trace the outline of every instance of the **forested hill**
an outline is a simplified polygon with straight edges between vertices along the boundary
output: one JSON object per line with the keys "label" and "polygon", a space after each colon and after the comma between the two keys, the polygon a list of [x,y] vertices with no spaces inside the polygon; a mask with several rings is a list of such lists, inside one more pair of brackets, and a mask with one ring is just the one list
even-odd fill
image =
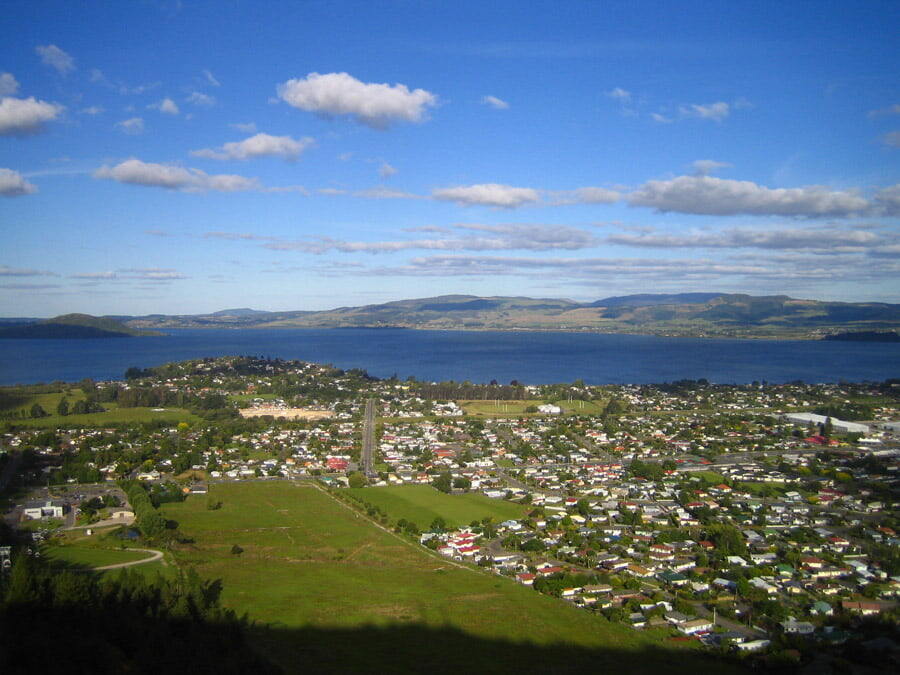
{"label": "forested hill", "polygon": [[883,331],[900,328],[900,305],[883,303],[851,303],[796,299],[786,296],[758,296],[717,293],[685,293],[681,294],[648,294],[612,297],[589,303],[579,303],[563,299],[540,299],[521,297],[450,295],[320,311],[267,312],[244,309],[223,311],[205,315],[117,317],[133,328],[231,327],[238,328],[321,328],[392,327],[431,329],[555,330],[586,330],[611,333],[638,333],[685,336],[779,337],[818,338],[837,332],[869,330]]}
{"label": "forested hill", "polygon": [[150,335],[159,335],[154,331],[142,330],[127,326],[120,322],[110,318],[102,317],[96,317],[84,314],[67,314],[43,321],[36,321],[29,323],[24,323],[0,329],[0,339],[71,339],[94,338],[114,338]]}

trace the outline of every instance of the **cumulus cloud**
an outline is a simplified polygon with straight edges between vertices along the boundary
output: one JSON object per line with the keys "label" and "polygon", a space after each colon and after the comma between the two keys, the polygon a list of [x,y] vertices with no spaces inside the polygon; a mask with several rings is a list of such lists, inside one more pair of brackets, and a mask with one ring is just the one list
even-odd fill
{"label": "cumulus cloud", "polygon": [[716,102],[707,104],[691,104],[678,108],[681,115],[687,117],[692,117],[720,122],[729,116],[731,111],[731,106],[725,102]]}
{"label": "cumulus cloud", "polygon": [[628,196],[628,201],[631,206],[651,207],[661,212],[675,212],[706,215],[729,215],[742,214],[820,217],[825,216],[848,216],[866,211],[869,203],[854,191],[836,191],[820,186],[771,189],[752,182],[721,179],[708,176],[681,176],[670,180],[649,181]]}
{"label": "cumulus cloud", "polygon": [[509,109],[509,104],[505,101],[492,95],[488,95],[481,98],[481,103],[487,105],[496,109]]}
{"label": "cumulus cloud", "polygon": [[38,191],[37,187],[25,179],[17,172],[13,170],[5,168],[0,168],[0,196],[7,197],[14,197],[32,194]]}
{"label": "cumulus cloud", "polygon": [[163,113],[173,115],[178,115],[180,111],[176,103],[170,98],[166,97],[158,102],[147,107],[149,107],[158,110]]}
{"label": "cumulus cloud", "polygon": [[55,45],[51,45],[37,46],[35,50],[41,58],[43,63],[54,68],[60,73],[64,75],[75,69],[74,59],[62,49]]}
{"label": "cumulus cloud", "polygon": [[193,105],[209,107],[212,106],[216,103],[216,99],[212,96],[194,90],[185,100]]}
{"label": "cumulus cloud", "polygon": [[731,167],[732,164],[725,162],[721,162],[708,159],[703,160],[695,160],[691,165],[696,175],[705,176],[715,172],[719,169]]}
{"label": "cumulus cloud", "polygon": [[64,110],[63,106],[38,100],[33,97],[22,99],[10,97],[5,97],[0,100],[0,135],[25,135],[41,131],[45,122],[52,120],[59,116]]}
{"label": "cumulus cloud", "polygon": [[551,191],[547,193],[552,205],[591,204],[609,204],[617,202],[621,197],[620,193],[614,190],[597,187],[582,187],[574,190],[564,191]]}
{"label": "cumulus cloud", "polygon": [[296,160],[303,151],[314,143],[314,138],[304,137],[298,140],[288,136],[274,136],[263,133],[259,133],[242,141],[225,143],[220,149],[204,149],[192,151],[191,154],[198,157],[220,160],[245,160],[254,158],[274,156],[281,157],[288,160]]}
{"label": "cumulus cloud", "polygon": [[484,184],[437,189],[432,192],[432,197],[437,200],[453,202],[463,206],[480,205],[503,208],[514,208],[529,204],[537,203],[540,199],[539,192],[534,189],[490,183]]}
{"label": "cumulus cloud", "polygon": [[325,116],[349,115],[360,123],[376,129],[384,129],[394,122],[401,121],[418,123],[425,120],[427,108],[437,104],[437,96],[423,89],[410,90],[407,86],[399,83],[394,85],[362,82],[345,72],[321,74],[313,72],[303,79],[291,79],[277,86],[278,97],[294,107]]}
{"label": "cumulus cloud", "polygon": [[189,192],[204,192],[208,191],[233,192],[262,189],[258,180],[237,175],[211,175],[199,170],[170,165],[144,162],[134,158],[122,162],[114,166],[104,166],[94,172],[93,177],[101,179],[110,179],[122,183],[161,188],[171,190]]}
{"label": "cumulus cloud", "polygon": [[896,131],[893,131],[886,134],[882,137],[882,141],[888,146],[896,148],[900,148],[900,130]]}
{"label": "cumulus cloud", "polygon": [[387,178],[398,173],[397,169],[386,162],[382,162],[378,170],[379,175],[383,178]]}
{"label": "cumulus cloud", "polygon": [[124,133],[135,135],[143,133],[145,128],[143,119],[139,117],[134,117],[121,121],[116,124]]}
{"label": "cumulus cloud", "polygon": [[13,75],[7,72],[0,73],[0,96],[6,96],[15,94],[18,90],[19,84]]}
{"label": "cumulus cloud", "polygon": [[900,183],[883,189],[876,193],[874,197],[875,207],[876,212],[890,216],[900,216]]}
{"label": "cumulus cloud", "polygon": [[100,114],[104,111],[104,107],[95,105],[84,108],[80,111],[81,113],[93,116]]}

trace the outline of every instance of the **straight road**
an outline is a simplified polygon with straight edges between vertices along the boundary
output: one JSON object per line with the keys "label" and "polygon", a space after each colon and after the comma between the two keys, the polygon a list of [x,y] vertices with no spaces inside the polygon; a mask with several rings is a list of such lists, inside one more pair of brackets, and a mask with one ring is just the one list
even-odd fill
{"label": "straight road", "polygon": [[366,477],[371,479],[377,476],[374,470],[375,421],[375,403],[374,399],[367,399],[364,416],[362,457],[363,471]]}

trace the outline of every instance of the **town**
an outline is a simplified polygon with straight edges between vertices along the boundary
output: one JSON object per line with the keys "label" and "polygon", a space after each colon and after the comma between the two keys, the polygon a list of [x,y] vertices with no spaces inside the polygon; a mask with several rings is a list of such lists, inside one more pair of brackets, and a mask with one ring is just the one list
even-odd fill
{"label": "town", "polygon": [[[700,380],[645,386],[619,386],[440,383],[371,378],[363,371],[253,357],[232,357],[129,370],[124,381],[60,383],[31,388],[38,401],[5,408],[0,437],[0,486],[16,494],[4,518],[11,527],[30,534],[35,552],[67,531],[134,526],[136,516],[128,485],[142,484],[156,505],[182,500],[207,500],[213,510],[218,487],[230,483],[313,483],[373,523],[451,563],[507,580],[637,631],[662,630],[735,656],[777,654],[782,658],[809,661],[827,647],[845,659],[848,644],[867,658],[898,649],[893,640],[900,615],[900,524],[895,507],[900,476],[900,382],[877,383],[716,385]],[[480,507],[486,516],[465,522],[448,505],[455,500]],[[177,424],[164,415],[174,410],[190,411]],[[374,407],[374,420],[364,414],[368,400]],[[127,410],[146,417],[121,417]]]}

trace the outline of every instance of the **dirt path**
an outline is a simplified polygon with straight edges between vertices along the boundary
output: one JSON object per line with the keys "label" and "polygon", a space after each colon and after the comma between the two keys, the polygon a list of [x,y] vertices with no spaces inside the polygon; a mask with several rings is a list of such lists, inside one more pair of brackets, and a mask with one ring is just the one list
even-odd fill
{"label": "dirt path", "polygon": [[143,559],[93,568],[94,571],[102,571],[123,568],[157,561],[162,559],[164,554],[160,551],[148,549],[127,549],[134,551],[140,551],[152,554],[151,556]]}

